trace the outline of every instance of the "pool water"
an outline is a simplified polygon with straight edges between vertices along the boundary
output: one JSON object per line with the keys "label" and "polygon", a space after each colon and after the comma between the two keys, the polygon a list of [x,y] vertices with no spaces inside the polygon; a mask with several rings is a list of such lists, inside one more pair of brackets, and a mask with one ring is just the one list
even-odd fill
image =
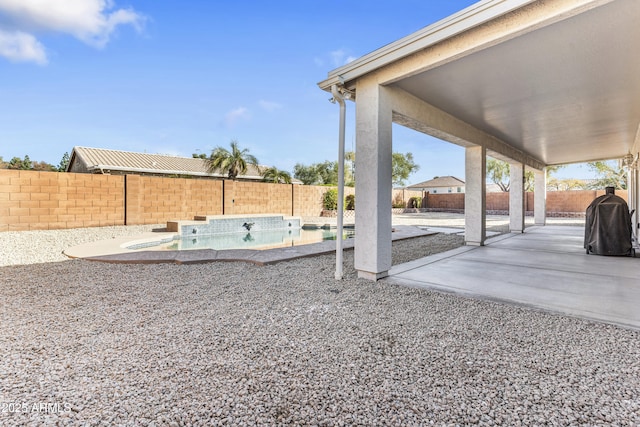
{"label": "pool water", "polygon": [[[183,250],[206,249],[222,250],[239,249],[254,249],[261,250],[309,244],[329,240],[336,240],[336,229],[290,229],[288,230],[271,230],[236,233],[230,233],[195,236],[186,236],[161,245],[159,249],[168,250]],[[343,233],[343,239],[353,238],[354,234],[354,229],[345,229]]]}

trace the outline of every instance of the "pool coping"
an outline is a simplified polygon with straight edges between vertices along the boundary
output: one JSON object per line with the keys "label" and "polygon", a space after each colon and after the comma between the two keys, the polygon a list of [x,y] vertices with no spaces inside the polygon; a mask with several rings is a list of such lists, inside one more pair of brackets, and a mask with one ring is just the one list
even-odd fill
{"label": "pool coping", "polygon": [[[131,250],[126,247],[140,242],[165,239],[176,234],[169,232],[151,232],[136,236],[122,237],[79,245],[62,252],[70,258],[81,258],[86,260],[111,263],[142,264],[172,263],[179,264],[196,264],[214,262],[233,262],[242,261],[260,265],[268,265],[290,260],[332,253],[336,252],[336,240],[331,240],[303,245],[261,250],[249,249],[215,250],[211,249],[175,250]],[[408,225],[393,226],[392,241],[426,236],[436,234],[440,231],[431,230]],[[355,244],[355,239],[347,239],[342,241],[344,250],[352,250]]]}

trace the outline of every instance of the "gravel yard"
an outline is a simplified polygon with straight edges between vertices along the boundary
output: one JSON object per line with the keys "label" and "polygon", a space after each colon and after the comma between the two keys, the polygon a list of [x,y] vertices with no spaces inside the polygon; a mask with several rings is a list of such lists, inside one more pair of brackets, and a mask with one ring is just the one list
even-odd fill
{"label": "gravel yard", "polygon": [[[440,293],[358,280],[353,269],[353,252],[345,252],[345,281],[333,281],[334,256],[326,255],[261,267],[243,263],[120,265],[77,260],[0,267],[0,425],[231,425],[609,425],[640,426],[640,332],[517,307]],[[461,236],[440,234],[393,243],[393,263],[397,264],[461,245]],[[32,232],[54,246],[64,239],[63,232]],[[2,256],[19,251],[3,249]],[[104,233],[126,232],[115,228]]]}

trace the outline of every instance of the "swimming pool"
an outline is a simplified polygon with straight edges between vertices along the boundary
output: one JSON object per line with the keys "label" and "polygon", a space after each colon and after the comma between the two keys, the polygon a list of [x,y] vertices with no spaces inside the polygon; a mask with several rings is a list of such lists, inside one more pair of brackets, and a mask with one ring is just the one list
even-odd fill
{"label": "swimming pool", "polygon": [[[336,240],[337,232],[335,228],[301,228],[292,229],[253,231],[190,236],[179,235],[169,241],[161,241],[130,246],[128,249],[139,250],[147,249],[166,250],[184,250],[207,249],[221,250],[242,249],[249,249],[262,250],[315,243],[327,240]],[[353,228],[345,228],[343,232],[343,239],[353,238],[355,232]]]}

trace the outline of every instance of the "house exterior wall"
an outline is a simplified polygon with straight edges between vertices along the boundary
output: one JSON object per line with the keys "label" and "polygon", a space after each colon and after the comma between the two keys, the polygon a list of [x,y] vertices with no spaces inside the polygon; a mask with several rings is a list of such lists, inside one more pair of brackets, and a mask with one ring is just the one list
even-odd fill
{"label": "house exterior wall", "polygon": [[426,188],[422,191],[427,191],[431,194],[446,194],[459,193],[463,193],[465,192],[464,185],[460,185],[462,186],[440,187],[432,187]]}
{"label": "house exterior wall", "polygon": [[67,172],[76,173],[93,173],[88,170],[88,169],[85,163],[76,159],[72,160],[69,166],[69,171]]}

